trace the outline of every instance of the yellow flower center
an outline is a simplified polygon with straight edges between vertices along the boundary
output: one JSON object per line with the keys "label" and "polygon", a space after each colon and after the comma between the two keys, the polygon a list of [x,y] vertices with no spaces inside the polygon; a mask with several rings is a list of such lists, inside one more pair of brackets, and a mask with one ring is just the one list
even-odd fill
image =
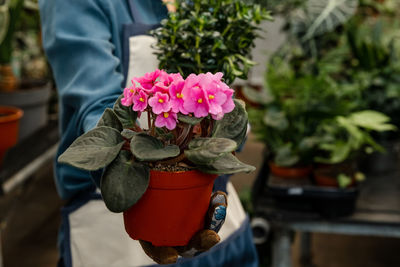
{"label": "yellow flower center", "polygon": [[199,98],[197,102],[201,104],[203,102],[202,98]]}
{"label": "yellow flower center", "polygon": [[141,96],[139,99],[140,102],[144,102],[144,100]]}
{"label": "yellow flower center", "polygon": [[209,95],[209,99],[214,99],[216,97],[213,95]]}
{"label": "yellow flower center", "polygon": [[130,93],[134,93],[134,89],[130,89]]}
{"label": "yellow flower center", "polygon": [[177,98],[182,98],[184,96],[180,93],[178,93],[176,94]]}
{"label": "yellow flower center", "polygon": [[164,118],[168,118],[169,117],[169,113],[165,112],[164,112],[163,116],[164,114]]}
{"label": "yellow flower center", "polygon": [[159,99],[158,101],[159,103],[163,103],[164,102],[163,99]]}

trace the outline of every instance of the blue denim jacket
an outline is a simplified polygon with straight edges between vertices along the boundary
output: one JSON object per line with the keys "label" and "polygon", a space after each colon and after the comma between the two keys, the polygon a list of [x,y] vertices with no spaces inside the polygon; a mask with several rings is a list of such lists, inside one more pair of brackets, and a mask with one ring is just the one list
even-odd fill
{"label": "blue denim jacket", "polygon": [[[132,24],[133,20],[127,1],[121,0],[39,0],[42,28],[43,45],[54,74],[59,96],[61,139],[57,157],[79,136],[94,127],[106,107],[111,107],[122,91],[121,85],[124,79],[123,74],[122,55],[123,51],[122,36],[123,24]],[[69,199],[80,192],[90,190],[94,185],[88,173],[66,165],[62,165],[55,162],[55,168],[56,184],[58,192],[63,199]],[[166,10],[159,0],[135,0],[136,13],[141,16],[140,21],[151,24],[156,24],[166,16]]]}

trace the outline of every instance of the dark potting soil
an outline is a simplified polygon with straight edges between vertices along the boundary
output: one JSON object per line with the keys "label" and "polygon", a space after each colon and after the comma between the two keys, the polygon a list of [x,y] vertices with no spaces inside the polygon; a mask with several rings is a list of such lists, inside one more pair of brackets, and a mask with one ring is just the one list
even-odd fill
{"label": "dark potting soil", "polygon": [[150,168],[153,170],[162,171],[175,172],[184,171],[188,171],[192,169],[192,168],[189,167],[184,165],[181,165],[178,163],[173,165],[167,165],[157,164],[154,166]]}

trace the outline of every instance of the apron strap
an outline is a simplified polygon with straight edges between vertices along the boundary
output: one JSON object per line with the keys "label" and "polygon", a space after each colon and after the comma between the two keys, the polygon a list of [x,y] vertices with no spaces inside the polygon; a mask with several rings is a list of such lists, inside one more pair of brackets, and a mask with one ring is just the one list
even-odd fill
{"label": "apron strap", "polygon": [[160,20],[167,17],[168,11],[166,7],[162,2],[162,0],[127,0],[131,15],[135,23],[146,24],[159,24]]}

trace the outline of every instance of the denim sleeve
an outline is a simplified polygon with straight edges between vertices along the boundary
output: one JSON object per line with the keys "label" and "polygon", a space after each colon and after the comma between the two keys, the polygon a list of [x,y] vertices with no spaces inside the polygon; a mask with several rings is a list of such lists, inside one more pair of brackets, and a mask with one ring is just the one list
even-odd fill
{"label": "denim sleeve", "polygon": [[76,131],[74,135],[79,135],[94,127],[105,108],[111,106],[121,92],[121,84],[123,77],[121,73],[120,60],[115,54],[116,47],[113,41],[113,25],[107,1],[97,0],[39,0],[42,26],[43,45],[53,71],[59,95],[61,112],[61,130]]}

